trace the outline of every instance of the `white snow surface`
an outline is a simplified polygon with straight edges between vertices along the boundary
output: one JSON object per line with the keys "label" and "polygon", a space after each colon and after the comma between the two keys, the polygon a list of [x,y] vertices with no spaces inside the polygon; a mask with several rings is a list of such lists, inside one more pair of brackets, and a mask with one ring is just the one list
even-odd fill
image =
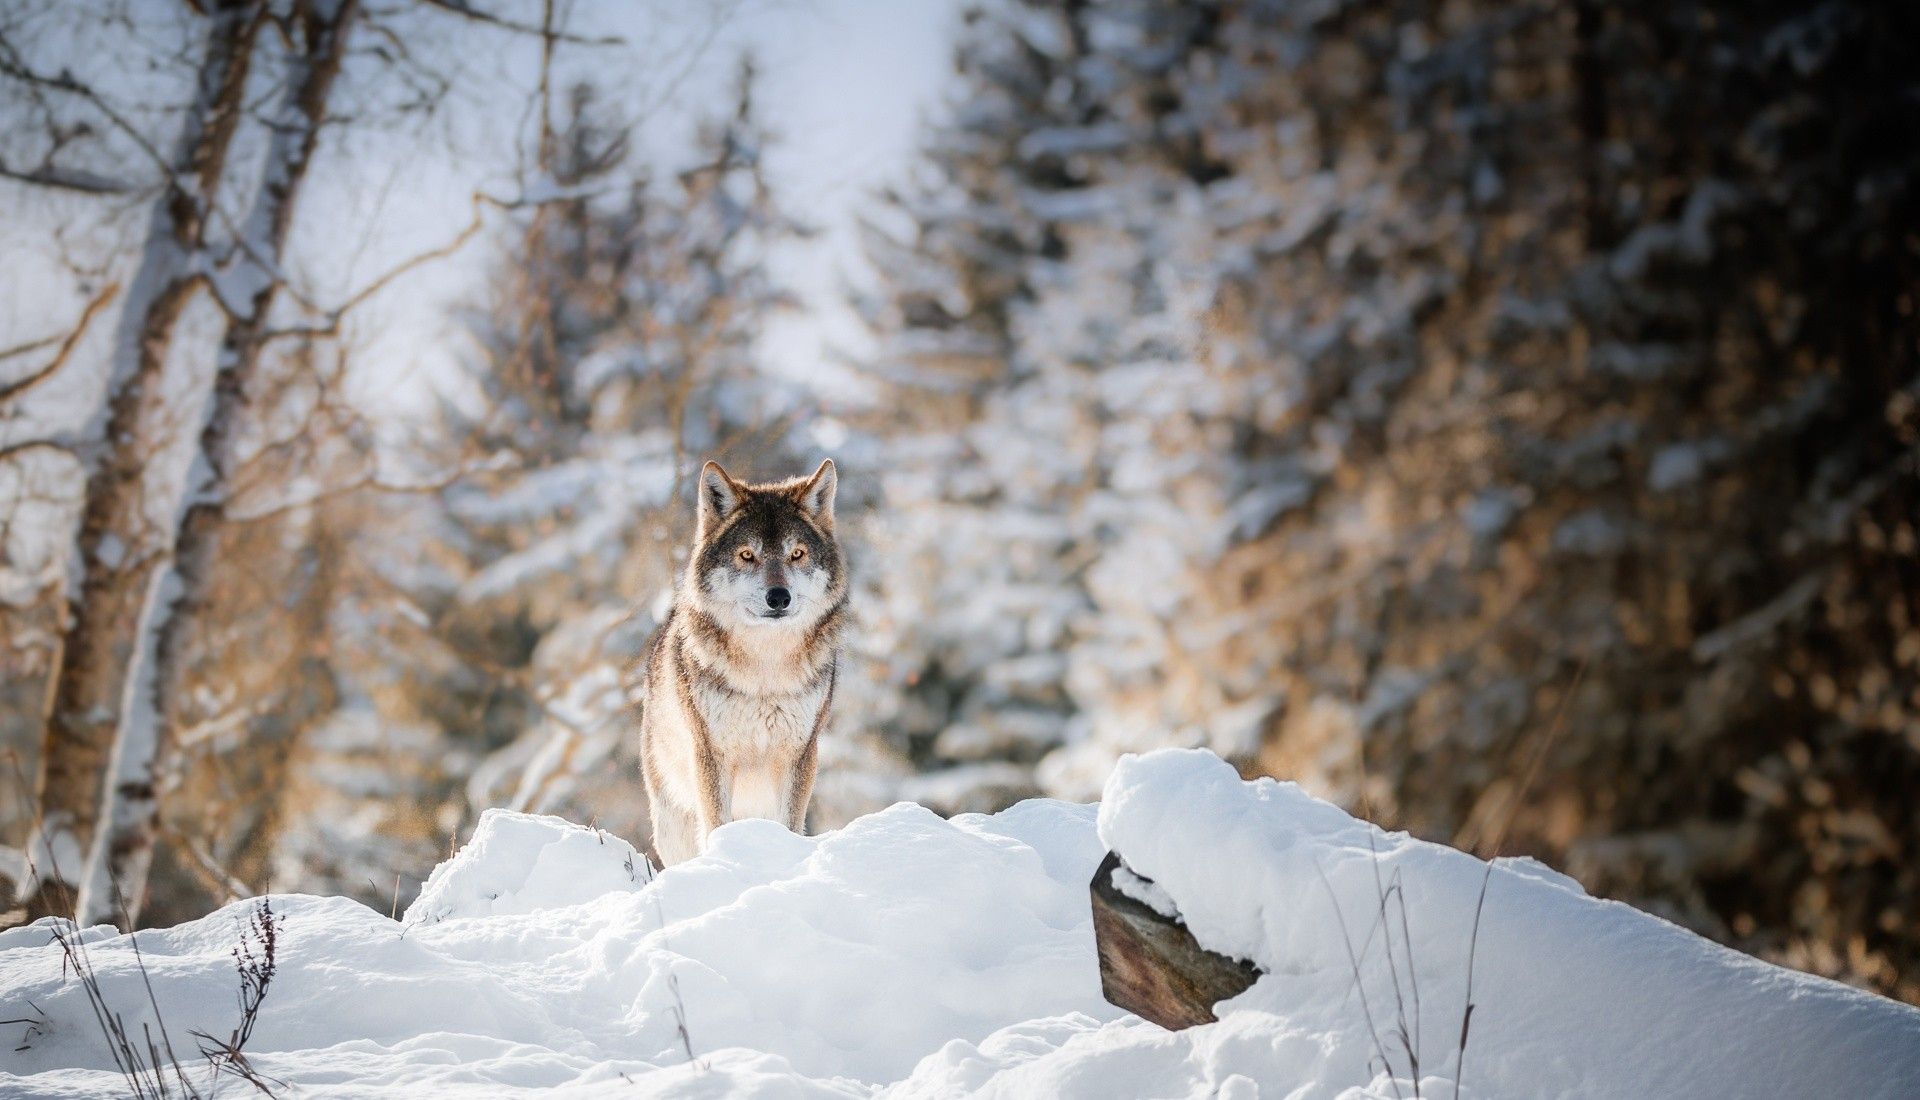
{"label": "white snow surface", "polygon": [[[1466,966],[1473,957],[1473,1010],[1462,1097],[1912,1096],[1920,1079],[1920,1010],[1753,960],[1623,905],[1588,898],[1574,882],[1530,861],[1485,862],[1361,823],[1286,783],[1246,781],[1206,751],[1165,750],[1120,762],[1097,809],[1047,800],[947,820],[905,802],[818,837],[796,837],[770,821],[723,826],[706,855],[654,876],[626,841],[557,819],[490,810],[462,851],[435,871],[399,922],[347,899],[282,894],[278,969],[247,1051],[252,1067],[298,1096],[497,1096],[549,1089],[590,1096],[1188,1096],[1330,1098],[1413,1096],[1412,1045],[1423,1096],[1453,1096]],[[1204,944],[1255,961],[1266,972],[1248,992],[1219,1006],[1220,1022],[1174,1034],[1106,1004],[1100,992],[1086,886],[1108,846],[1179,912]],[[0,1096],[111,1096],[127,1090],[45,923],[0,933],[0,1019],[14,1020],[1,1031]],[[192,1050],[194,1030],[225,1036],[236,1022],[234,948],[253,901],[174,928],[140,932],[137,943],[175,1049]],[[153,1019],[130,940],[103,928],[85,933],[102,994],[135,1034]],[[1472,919],[1483,880],[1488,886],[1476,942]],[[221,1094],[251,1094],[250,1085],[228,1078]]]}

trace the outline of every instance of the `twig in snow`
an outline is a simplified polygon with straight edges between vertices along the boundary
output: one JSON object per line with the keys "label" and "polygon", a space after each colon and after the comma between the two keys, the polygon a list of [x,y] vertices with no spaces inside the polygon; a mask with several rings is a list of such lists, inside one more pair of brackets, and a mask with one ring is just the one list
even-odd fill
{"label": "twig in snow", "polygon": [[674,1012],[676,1023],[676,1031],[688,1060],[699,1070],[704,1070],[706,1066],[695,1058],[692,1050],[691,1041],[686,1019],[685,1004],[677,982],[677,975],[670,970],[668,976],[668,985],[674,999]]}
{"label": "twig in snow", "polygon": [[[669,968],[667,977],[669,990],[673,998],[673,1011],[677,1033],[688,1062],[701,1071],[705,1070],[705,1064],[696,1058],[693,1052],[684,999],[679,988],[676,974]],[[657,891],[652,896],[661,935],[662,946],[666,945],[667,938],[665,934],[666,922],[662,906]],[[655,877],[651,863],[643,860],[647,868],[647,882],[651,883]],[[629,866],[629,875],[633,871]]]}
{"label": "twig in snow", "polygon": [[[77,924],[69,920],[55,920],[50,927],[55,941],[63,952],[63,973],[70,972],[80,981],[99,1031],[106,1040],[110,1055],[135,1100],[168,1100],[174,1093],[161,1068],[162,1061],[149,1029],[143,1025],[144,1050],[135,1044],[127,1031],[123,1017],[108,1004]],[[187,1081],[176,1060],[172,1064],[183,1095],[198,1100],[200,1093]],[[166,1039],[165,1026],[161,1021],[162,1042]],[[140,968],[145,977],[144,963]]]}
{"label": "twig in snow", "polygon": [[[1407,1059],[1415,1100],[1421,1099],[1419,1045],[1420,1015],[1417,976],[1415,972],[1411,937],[1406,918],[1404,882],[1398,869],[1384,884],[1380,874],[1380,857],[1371,824],[1367,826],[1371,862],[1377,901],[1374,927],[1380,930],[1395,1000],[1395,1032]],[[1406,999],[1403,995],[1398,963],[1393,946],[1393,928],[1387,902],[1397,897],[1401,919],[1400,934],[1408,967],[1408,981],[1413,1008],[1412,1024],[1409,1028]],[[1359,957],[1364,960],[1367,947],[1363,944]],[[1372,932],[1370,928],[1368,939],[1370,944]]]}
{"label": "twig in snow", "polygon": [[15,1024],[26,1024],[20,1044],[13,1048],[16,1053],[30,1049],[34,1040],[48,1033],[46,1013],[30,999],[25,1000],[34,1015],[30,1017],[19,1017],[0,1021],[0,1026]]}
{"label": "twig in snow", "polygon": [[1536,777],[1547,750],[1557,738],[1562,729],[1573,699],[1583,679],[1588,663],[1587,657],[1583,656],[1546,737],[1536,745],[1520,785],[1507,809],[1506,817],[1495,834],[1475,906],[1466,971],[1461,1024],[1457,1045],[1454,1082],[1454,1100],[1459,1100],[1460,1083],[1464,1073],[1464,1056],[1469,1037],[1471,1018],[1475,1006],[1471,995],[1479,931],[1493,866],[1506,835]]}
{"label": "twig in snow", "polygon": [[261,1008],[278,967],[278,943],[286,915],[273,913],[270,898],[260,898],[242,927],[239,944],[232,951],[240,981],[239,995],[240,1019],[225,1041],[199,1031],[193,1033],[201,1042],[200,1051],[209,1061],[216,1073],[225,1069],[251,1084],[263,1095],[273,1096],[271,1085],[285,1085],[258,1073],[246,1058],[244,1048],[255,1028]]}
{"label": "twig in snow", "polygon": [[1401,1091],[1385,1046],[1379,1035],[1364,986],[1358,959],[1352,944],[1348,926],[1337,896],[1324,870],[1316,860],[1315,867],[1333,907],[1347,953],[1355,988],[1358,993],[1374,1050],[1381,1062],[1397,1100],[1405,1100]]}
{"label": "twig in snow", "polygon": [[[1362,966],[1368,955],[1376,932],[1382,939],[1395,1001],[1395,1027],[1391,1034],[1396,1037],[1406,1058],[1415,1100],[1423,1096],[1420,1069],[1421,1008],[1416,964],[1406,908],[1404,880],[1398,868],[1384,881],[1381,874],[1381,857],[1372,825],[1373,813],[1367,797],[1367,783],[1362,760],[1362,813],[1367,830],[1371,867],[1376,894],[1373,918],[1357,954],[1348,942],[1348,952],[1354,975],[1353,989],[1359,992],[1371,1031],[1374,1025],[1362,983]],[[1400,917],[1399,934],[1407,967],[1405,992],[1393,943],[1395,933],[1389,903],[1396,902]],[[1391,1079],[1397,1096],[1399,1088],[1386,1046],[1375,1031],[1374,1036],[1376,1054]],[[1344,937],[1348,936],[1343,914],[1322,869],[1321,876],[1335,907]],[[1412,1000],[1412,1020],[1409,1024],[1407,1005]]]}

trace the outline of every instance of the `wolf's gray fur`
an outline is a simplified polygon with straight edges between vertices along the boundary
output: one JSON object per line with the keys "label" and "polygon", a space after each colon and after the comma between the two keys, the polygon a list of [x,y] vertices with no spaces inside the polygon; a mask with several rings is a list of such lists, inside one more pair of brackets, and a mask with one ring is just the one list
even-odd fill
{"label": "wolf's gray fur", "polygon": [[834,532],[835,467],[828,459],[809,477],[764,484],[742,484],[711,461],[701,470],[694,549],[667,618],[655,635],[646,660],[641,752],[657,857],[664,867],[699,854],[714,827],[737,818],[769,818],[801,832],[816,773],[818,741],[833,699],[839,638],[848,600],[847,574]]}

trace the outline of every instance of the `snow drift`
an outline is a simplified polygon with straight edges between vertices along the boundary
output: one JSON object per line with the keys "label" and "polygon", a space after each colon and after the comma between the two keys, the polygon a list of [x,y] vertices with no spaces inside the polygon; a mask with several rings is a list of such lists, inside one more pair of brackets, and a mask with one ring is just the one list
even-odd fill
{"label": "snow drift", "polygon": [[[708,855],[656,876],[625,841],[557,819],[490,811],[465,849],[435,871],[399,922],[345,899],[282,895],[278,972],[248,1047],[252,1067],[309,1095],[496,1095],[554,1087],[576,1095],[1385,1097],[1411,1094],[1480,1096],[1911,1096],[1920,1077],[1920,1011],[1730,952],[1637,910],[1587,897],[1574,882],[1526,860],[1486,864],[1458,852],[1379,831],[1285,783],[1244,781],[1211,754],[1169,750],[1123,760],[1096,809],[1036,799],[995,815],[941,818],[905,803],[812,839],[754,820],[721,828]],[[1267,973],[1245,994],[1220,1006],[1221,1022],[1173,1035],[1101,999],[1086,885],[1107,846],[1153,882],[1207,945],[1256,961]],[[0,1019],[8,1019],[0,1093],[90,1097],[125,1091],[80,988],[43,923],[0,934]],[[183,1052],[194,1030],[225,1036],[236,1016],[233,946],[255,903],[238,903],[200,920],[137,937],[165,1027]],[[103,997],[135,1030],[155,1022],[129,940],[100,928],[84,934]],[[1462,1067],[1459,1036],[1470,959],[1474,1010]],[[1487,893],[1476,940],[1473,918],[1483,882]]]}

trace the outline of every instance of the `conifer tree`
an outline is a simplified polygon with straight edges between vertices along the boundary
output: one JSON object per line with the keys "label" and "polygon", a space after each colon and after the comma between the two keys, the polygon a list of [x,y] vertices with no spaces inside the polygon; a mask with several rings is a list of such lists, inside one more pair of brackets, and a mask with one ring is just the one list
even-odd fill
{"label": "conifer tree", "polygon": [[[1138,2],[1004,6],[978,17],[959,54],[955,117],[929,144],[929,180],[894,204],[918,229],[875,250],[893,289],[874,316],[886,339],[873,370],[919,418],[875,433],[894,459],[878,581],[901,666],[892,729],[920,763],[1045,757],[1029,785],[1086,798],[1117,752],[1168,742],[1202,743],[1442,840],[1529,851],[1740,945],[1889,987],[1911,969],[1914,809],[1895,793],[1917,777],[1914,549],[1916,117],[1912,17],[1875,4],[1327,4]],[[1003,765],[983,798],[1023,787]]]}

